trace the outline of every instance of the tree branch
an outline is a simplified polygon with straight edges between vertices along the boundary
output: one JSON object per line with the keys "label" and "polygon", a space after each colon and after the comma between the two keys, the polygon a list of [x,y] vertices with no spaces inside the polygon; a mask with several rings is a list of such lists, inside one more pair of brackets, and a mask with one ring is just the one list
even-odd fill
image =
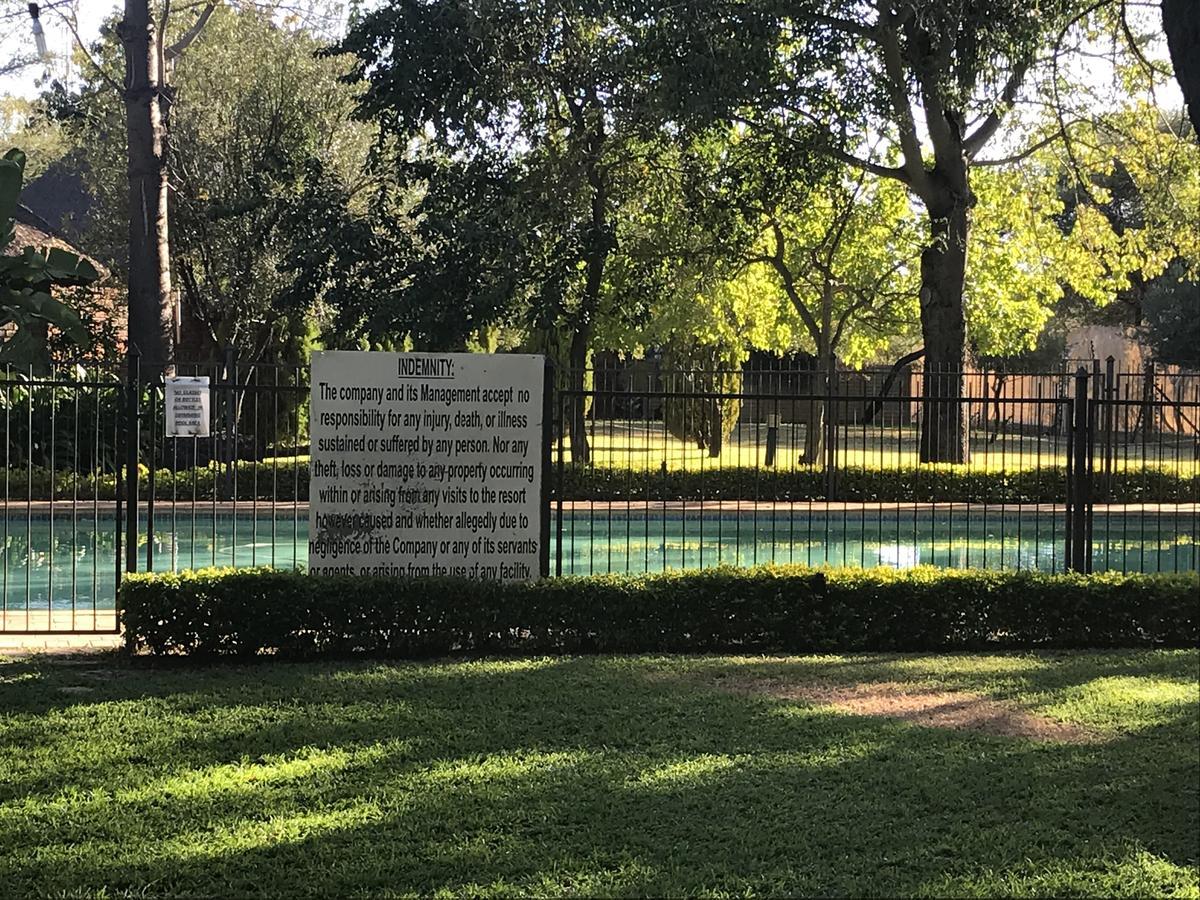
{"label": "tree branch", "polygon": [[1066,129],[1078,124],[1083,124],[1085,120],[1077,119],[1063,124],[1062,129],[1055,132],[1029,146],[1017,153],[1003,158],[982,160],[978,159],[973,161],[973,165],[980,166],[1003,166],[1023,161],[1038,151],[1056,142],[1063,137]]}
{"label": "tree branch", "polygon": [[1058,124],[1069,166],[1075,178],[1076,186],[1091,203],[1098,205],[1087,179],[1083,174],[1064,118],[1062,99],[1060,95],[1059,76],[1059,60],[1062,44],[1071,28],[1095,11],[1113,0],[1097,0],[1081,11],[1064,26],[1056,39],[1051,59],[1052,66],[1051,81],[1053,96],[1053,111]]}
{"label": "tree branch", "polygon": [[860,173],[851,193],[842,209],[837,214],[837,219],[834,230],[827,232],[826,265],[832,266],[833,258],[840,246],[854,213],[856,204],[863,187],[864,173]]}
{"label": "tree branch", "polygon": [[[883,178],[890,178],[911,186],[908,173],[904,168],[890,167],[864,160],[823,141],[815,147],[817,151],[848,165]],[[793,143],[800,143],[779,128],[735,114],[733,120],[762,131],[768,131],[776,136]]]}
{"label": "tree branch", "polygon": [[118,82],[106,73],[92,55],[81,38],[75,24],[68,15],[55,7],[49,7],[55,10],[71,32],[77,46],[89,63],[105,83],[116,92],[123,95],[124,90]]}
{"label": "tree branch", "polygon": [[924,356],[925,352],[924,347],[903,356],[894,363],[885,378],[877,397],[868,404],[864,410],[863,424],[868,425],[872,423],[876,415],[883,407],[887,394],[899,373],[903,368]]}
{"label": "tree branch", "polygon": [[815,13],[807,13],[804,18],[829,26],[835,30],[854,35],[878,43],[878,36],[875,30],[869,26],[843,18]]}
{"label": "tree branch", "polygon": [[901,149],[904,157],[904,168],[908,177],[908,184],[919,194],[923,194],[927,176],[910,100],[905,86],[904,68],[899,43],[895,17],[890,14],[884,15],[885,3],[880,0],[881,15],[877,28],[877,42],[881,49],[884,63],[886,88],[895,111]]}
{"label": "tree branch", "polygon": [[219,4],[220,0],[208,0],[207,4],[201,12],[196,21],[176,42],[166,49],[164,56],[166,61],[172,61],[180,57],[185,50],[193,43],[203,30],[214,11]]}
{"label": "tree branch", "polygon": [[777,220],[772,218],[770,224],[775,242],[775,253],[767,257],[769,263],[773,266],[783,282],[784,288],[795,309],[808,329],[814,341],[819,345],[821,341],[821,329],[809,310],[800,297],[796,288],[793,274],[786,263],[784,255],[785,240],[782,229]]}
{"label": "tree branch", "polygon": [[963,140],[964,151],[968,159],[972,160],[998,130],[1004,116],[1012,107],[1030,64],[1030,60],[1023,60],[1015,66],[1007,81],[995,108],[990,112],[973,132]]}

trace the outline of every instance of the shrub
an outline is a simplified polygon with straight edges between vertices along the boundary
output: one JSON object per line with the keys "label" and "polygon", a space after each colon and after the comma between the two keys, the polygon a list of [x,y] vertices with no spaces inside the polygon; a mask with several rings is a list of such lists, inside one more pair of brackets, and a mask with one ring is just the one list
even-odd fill
{"label": "shrub", "polygon": [[[639,470],[619,468],[563,466],[562,499],[600,501],[733,499],[775,501],[835,500],[898,502],[1063,502],[1066,496],[1066,471],[1061,468],[1044,468],[1010,472],[961,470],[935,467],[884,469],[849,467],[837,471],[832,498],[822,469],[773,470],[750,467],[732,467],[703,470]],[[1109,480],[1096,476],[1093,486],[1094,502],[1180,502],[1200,498],[1200,478],[1155,469],[1115,474]]]}
{"label": "shrub", "polygon": [[[740,417],[742,402],[738,392],[742,387],[741,350],[675,340],[667,349],[660,375],[662,386],[668,393],[663,399],[663,417],[666,431],[675,438],[708,450],[711,457],[720,457],[723,446]],[[723,393],[726,397],[705,396]]]}
{"label": "shrub", "polygon": [[[564,465],[561,490],[562,499],[600,501],[733,499],[771,501],[842,500],[848,501],[1013,503],[1018,502],[1062,503],[1066,495],[1066,472],[1059,467],[1010,472],[958,470],[934,467],[890,469],[848,468],[838,470],[833,498],[828,495],[824,474],[820,469],[773,470],[750,467],[728,467],[699,470],[666,470]],[[1094,478],[1094,502],[1193,502],[1200,499],[1200,477],[1151,468]],[[110,473],[98,476],[34,467],[9,469],[7,485],[9,500],[49,500],[52,486],[55,498],[115,499],[116,477]],[[235,468],[237,500],[308,501],[309,474],[307,463],[284,460],[276,462],[239,462]],[[215,489],[219,500],[233,499],[233,486],[225,468],[214,465],[176,470],[160,468],[155,472],[155,490],[158,500],[211,500]],[[145,499],[149,486],[148,470],[141,473],[140,492]],[[557,484],[558,466],[553,466],[552,477]],[[0,484],[4,483],[4,470],[0,467]]]}
{"label": "shrub", "polygon": [[457,580],[317,577],[293,571],[245,569],[126,576],[120,595],[127,650],[204,657],[274,655],[291,658],[360,653],[412,658],[459,652],[585,653],[590,652],[778,652],[1142,646],[1195,646],[1200,640],[1200,583],[1195,575],[1061,575],[973,570],[813,570],[796,567],[765,567],[632,576],[596,576],[514,584]]}

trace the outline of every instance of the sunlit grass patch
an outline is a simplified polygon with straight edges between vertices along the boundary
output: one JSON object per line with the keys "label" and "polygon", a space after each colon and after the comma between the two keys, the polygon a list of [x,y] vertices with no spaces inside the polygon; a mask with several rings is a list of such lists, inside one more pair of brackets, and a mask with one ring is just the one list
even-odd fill
{"label": "sunlit grass patch", "polygon": [[[1050,434],[1034,435],[1006,434],[993,441],[990,432],[974,429],[970,435],[971,458],[967,464],[925,463],[920,461],[918,428],[850,428],[839,436],[836,458],[839,467],[887,470],[917,468],[927,472],[1016,472],[1066,466],[1067,442],[1065,436]],[[596,421],[588,430],[590,462],[595,467],[652,471],[661,469],[698,471],[766,465],[767,429],[762,423],[740,423],[723,442],[718,455],[668,434],[661,422]],[[1200,472],[1200,460],[1196,459],[1191,438],[1165,434],[1144,447],[1139,441],[1118,446],[1113,463],[1116,471],[1151,471],[1194,476]],[[786,424],[780,429],[775,466],[783,471],[802,469],[803,426]],[[552,460],[572,463],[570,441],[552,446]]]}
{"label": "sunlit grass patch", "polygon": [[[51,661],[5,661],[0,666],[0,874],[5,894],[274,896],[755,895],[1197,894],[1200,842],[1199,653],[1179,651],[1039,654],[487,659],[423,664],[341,663],[124,670],[103,679]],[[1096,731],[1103,740],[1072,744],[949,730],[885,717],[848,715],[833,707],[721,687],[755,680],[963,692]],[[87,682],[88,694],[64,694],[62,688]]]}

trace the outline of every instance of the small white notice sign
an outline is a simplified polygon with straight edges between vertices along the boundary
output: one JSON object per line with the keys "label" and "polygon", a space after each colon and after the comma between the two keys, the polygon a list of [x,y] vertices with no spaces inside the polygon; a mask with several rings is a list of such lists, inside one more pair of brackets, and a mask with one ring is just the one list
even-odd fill
{"label": "small white notice sign", "polygon": [[207,437],[210,433],[210,381],[208,376],[192,377],[165,377],[166,437]]}
{"label": "small white notice sign", "polygon": [[311,372],[309,572],[315,574],[442,576],[508,581],[537,578],[544,556],[542,517],[544,358],[536,355],[330,351],[314,353]]}

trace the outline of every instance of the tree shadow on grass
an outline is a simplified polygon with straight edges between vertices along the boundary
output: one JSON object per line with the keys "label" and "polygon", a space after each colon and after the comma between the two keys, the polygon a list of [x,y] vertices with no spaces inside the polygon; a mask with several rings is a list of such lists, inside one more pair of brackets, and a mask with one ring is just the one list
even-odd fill
{"label": "tree shadow on grass", "polygon": [[1052,692],[1086,685],[1099,679],[1116,677],[1165,679],[1184,684],[1200,683],[1200,654],[1193,650],[1149,651],[1015,651],[991,653],[969,653],[855,654],[838,656],[754,657],[715,657],[697,660],[689,669],[692,673],[722,676],[752,674],[763,678],[782,677],[849,684],[877,681],[929,681],[954,689]]}
{"label": "tree shadow on grass", "polygon": [[260,687],[298,679],[297,688],[303,691],[319,680],[347,674],[356,698],[362,689],[361,674],[379,670],[419,670],[423,680],[440,677],[462,680],[489,676],[487,668],[471,669],[471,663],[547,667],[602,665],[656,670],[681,668],[688,672],[756,671],[767,676],[781,674],[847,683],[893,680],[933,680],[955,688],[998,685],[1016,690],[1054,691],[1108,677],[1148,677],[1191,683],[1200,680],[1200,655],[1194,651],[1109,650],[1101,651],[1006,651],[990,653],[896,653],[792,656],[672,655],[453,658],[434,660],[355,659],[312,662],[273,662],[267,659],[247,664],[185,664],[153,669],[132,665],[118,653],[60,658],[38,656],[0,662],[0,710],[40,715],[57,708],[155,698],[191,711],[200,706],[224,706],[255,693]]}
{"label": "tree shadow on grass", "polygon": [[1013,870],[1072,867],[1090,878],[1141,848],[1178,867],[1196,866],[1199,823],[1194,710],[1156,731],[1091,746],[1045,745],[929,729],[643,678],[636,660],[616,658],[412,667],[372,665],[263,668],[254,681],[234,686],[234,674],[188,692],[183,676],[131,698],[115,683],[104,694],[118,703],[110,723],[95,704],[51,711],[52,725],[68,733],[63,756],[45,753],[35,796],[9,783],[0,815],[0,876],[13,893],[100,889],[171,893],[296,895],[452,891],[653,894],[716,890],[774,893],[908,893],[935,883],[946,889]]}

